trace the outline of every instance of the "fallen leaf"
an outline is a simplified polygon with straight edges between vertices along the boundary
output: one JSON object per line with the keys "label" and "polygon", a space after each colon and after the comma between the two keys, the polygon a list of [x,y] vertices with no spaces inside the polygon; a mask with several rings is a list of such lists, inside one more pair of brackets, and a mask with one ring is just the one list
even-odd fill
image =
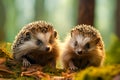
{"label": "fallen leaf", "polygon": [[6,62],[6,58],[2,57],[4,58],[0,58],[0,64],[2,64]]}
{"label": "fallen leaf", "polygon": [[50,76],[49,75],[42,72],[42,67],[39,65],[32,65],[32,66],[27,68],[23,67],[22,68],[23,73],[22,71],[21,76],[31,76],[37,78],[35,79],[47,78],[45,79],[50,80]]}
{"label": "fallen leaf", "polygon": [[0,76],[3,77],[9,77],[9,75],[14,75],[14,72],[10,70],[4,65],[0,65]]}

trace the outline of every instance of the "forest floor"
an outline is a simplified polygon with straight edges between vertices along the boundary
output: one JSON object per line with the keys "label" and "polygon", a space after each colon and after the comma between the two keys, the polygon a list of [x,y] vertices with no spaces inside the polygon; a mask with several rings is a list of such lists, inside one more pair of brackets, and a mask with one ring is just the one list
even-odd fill
{"label": "forest floor", "polygon": [[83,70],[79,70],[75,72],[76,71],[64,70],[59,68],[55,69],[52,69],[46,66],[44,68],[38,65],[32,65],[32,66],[28,68],[22,67],[20,63],[17,62],[12,59],[12,56],[10,52],[10,46],[12,46],[8,43],[1,44],[2,46],[0,48],[0,80],[42,80],[40,79],[45,80],[120,80],[120,64],[106,65],[102,67],[89,67]]}

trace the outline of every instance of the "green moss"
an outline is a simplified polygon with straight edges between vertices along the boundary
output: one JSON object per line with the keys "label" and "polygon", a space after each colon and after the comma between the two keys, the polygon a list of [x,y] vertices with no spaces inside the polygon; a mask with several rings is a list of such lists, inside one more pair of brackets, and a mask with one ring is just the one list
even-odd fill
{"label": "green moss", "polygon": [[21,77],[16,78],[16,80],[36,80],[36,79],[32,77],[28,77],[25,76]]}
{"label": "green moss", "polygon": [[120,64],[116,64],[118,65],[111,65],[97,68],[93,67],[86,68],[86,69],[79,72],[75,74],[74,79],[77,80],[112,80],[114,76],[115,76],[120,73]]}
{"label": "green moss", "polygon": [[11,58],[12,60],[11,46],[11,43],[0,42],[0,57],[2,57]]}
{"label": "green moss", "polygon": [[[74,79],[75,80],[112,80],[116,75],[120,74],[120,59],[116,57],[120,56],[120,45],[119,47],[120,43],[120,42],[118,38],[116,37],[113,38],[114,41],[110,43],[112,44],[110,48],[107,51],[107,55],[106,64],[110,64],[108,65],[103,66],[105,67],[97,67],[99,68],[91,67],[87,68],[84,70],[79,71],[77,72],[73,75]],[[9,69],[15,73],[15,74],[10,76],[9,78],[15,79],[18,80],[34,80],[36,79],[32,77],[28,77],[24,76],[22,77],[20,76],[21,72],[21,67],[20,65],[22,64],[17,64],[16,66],[16,63],[12,62],[12,54],[10,48],[11,44],[9,43],[2,43],[0,47],[0,57],[4,57],[7,58],[6,65]],[[65,70],[61,69],[51,69],[50,67],[46,66],[42,69],[45,74],[52,76],[61,76],[62,74],[62,72],[66,72]],[[48,80],[46,79],[41,79],[44,80]]]}
{"label": "green moss", "polygon": [[45,66],[42,71],[52,76],[60,76],[62,72],[65,72],[65,70],[61,69],[56,69],[50,68],[52,67]]}

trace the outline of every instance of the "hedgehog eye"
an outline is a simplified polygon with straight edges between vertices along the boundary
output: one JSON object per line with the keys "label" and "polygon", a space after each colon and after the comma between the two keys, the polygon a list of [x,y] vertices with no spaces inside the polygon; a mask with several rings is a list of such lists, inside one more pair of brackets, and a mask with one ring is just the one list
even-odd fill
{"label": "hedgehog eye", "polygon": [[36,43],[38,45],[42,45],[44,43],[42,41],[38,39]]}
{"label": "hedgehog eye", "polygon": [[90,44],[88,42],[85,46],[85,49],[89,49],[90,48]]}
{"label": "hedgehog eye", "polygon": [[76,42],[75,40],[74,46],[77,46],[78,44],[77,40]]}

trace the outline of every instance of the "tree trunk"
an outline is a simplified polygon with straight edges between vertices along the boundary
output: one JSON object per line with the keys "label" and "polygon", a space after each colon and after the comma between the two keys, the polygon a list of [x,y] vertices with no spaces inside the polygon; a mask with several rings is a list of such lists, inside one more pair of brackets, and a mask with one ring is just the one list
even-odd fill
{"label": "tree trunk", "polygon": [[78,24],[85,24],[92,25],[93,27],[94,21],[94,12],[95,0],[79,0],[79,9],[78,13],[79,11],[78,16]]}
{"label": "tree trunk", "polygon": [[0,41],[3,41],[5,38],[4,26],[5,24],[5,10],[2,0],[0,0]]}
{"label": "tree trunk", "polygon": [[116,18],[116,33],[119,38],[120,38],[120,0],[117,0],[117,5]]}

